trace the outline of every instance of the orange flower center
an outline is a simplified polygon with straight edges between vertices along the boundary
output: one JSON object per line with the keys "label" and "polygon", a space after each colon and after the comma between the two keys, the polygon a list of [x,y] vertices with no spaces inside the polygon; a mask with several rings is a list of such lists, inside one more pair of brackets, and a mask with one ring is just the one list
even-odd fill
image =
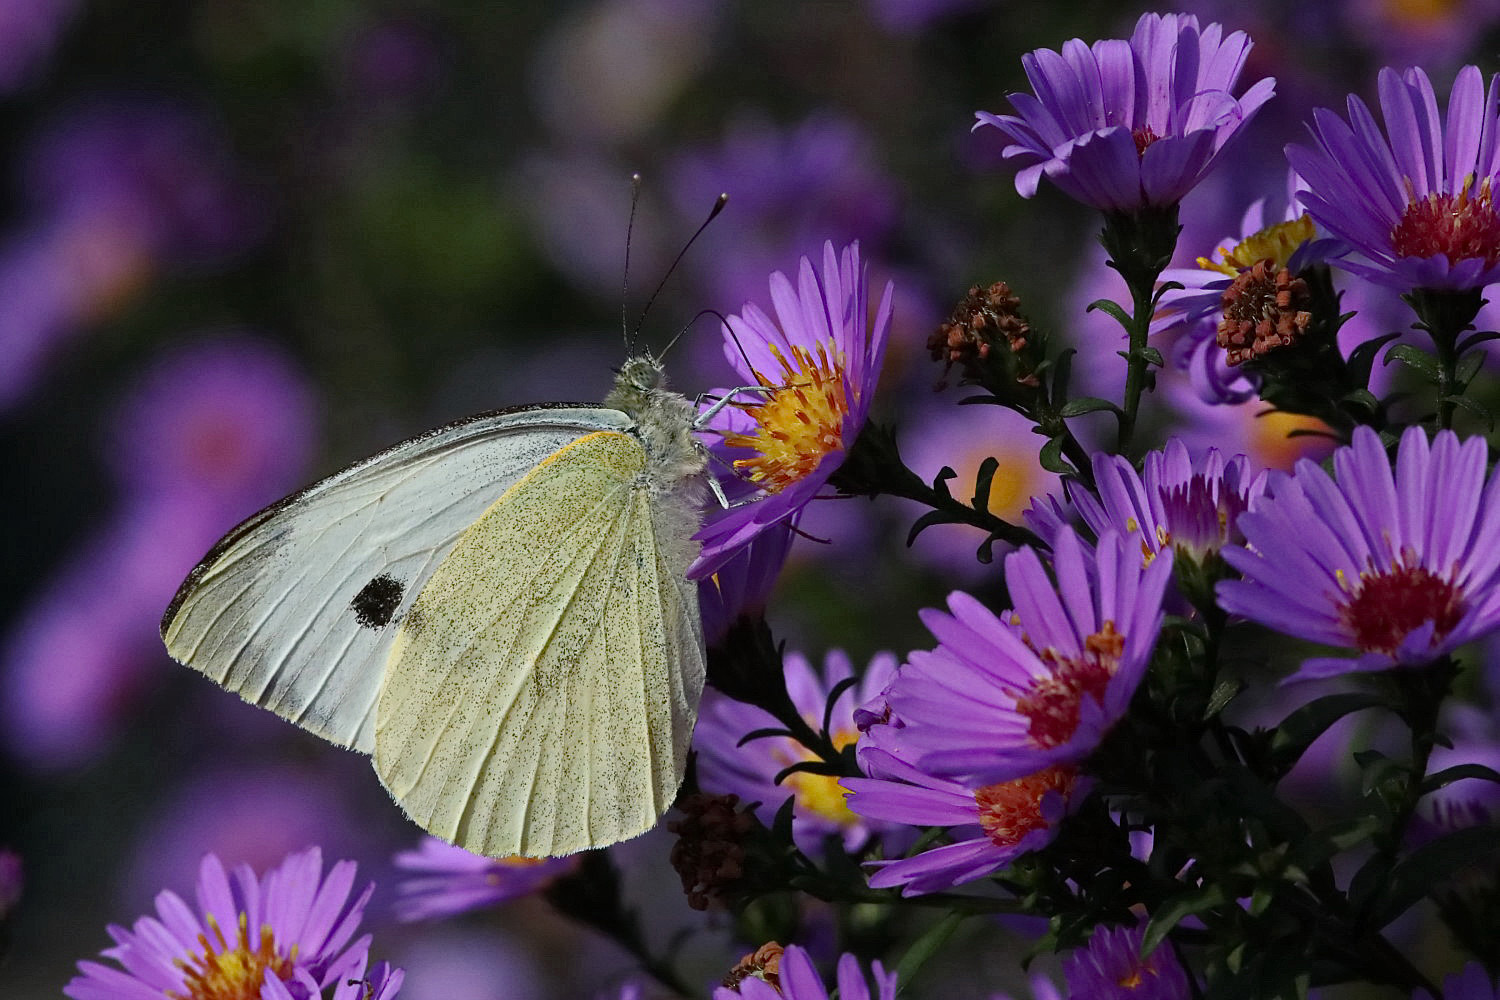
{"label": "orange flower center", "polygon": [[755,404],[737,404],[755,420],[757,427],[753,434],[723,433],[723,439],[729,446],[751,449],[758,454],[733,462],[736,468],[745,470],[749,481],[770,493],[776,493],[811,474],[826,455],[843,450],[843,427],[850,410],[850,398],[844,382],[845,358],[831,343],[812,350],[798,346],[792,347],[789,359],[774,345],[769,348],[782,368],[781,379],[772,379],[757,371],[753,372],[758,384],[770,390]]}
{"label": "orange flower center", "polygon": [[1074,767],[1062,765],[1054,765],[1034,774],[1015,780],[986,786],[974,792],[981,829],[995,845],[1004,848],[1014,847],[1032,832],[1048,826],[1041,809],[1042,800],[1048,792],[1057,791],[1065,798],[1071,793],[1077,773]]}
{"label": "orange flower center", "polygon": [[286,956],[278,954],[272,930],[268,925],[261,926],[256,944],[252,947],[246,914],[240,913],[235,943],[231,945],[211,915],[206,918],[213,940],[206,933],[198,935],[203,954],[176,961],[184,973],[186,993],[167,991],[167,996],[175,1000],[258,1000],[268,970],[285,982],[291,977],[297,950],[295,944]]}

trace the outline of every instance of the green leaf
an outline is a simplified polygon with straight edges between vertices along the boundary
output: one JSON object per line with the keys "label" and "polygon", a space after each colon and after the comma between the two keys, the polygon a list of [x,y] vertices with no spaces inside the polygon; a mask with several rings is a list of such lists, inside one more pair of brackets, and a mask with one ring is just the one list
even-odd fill
{"label": "green leaf", "polygon": [[1063,456],[1064,437],[1060,436],[1050,439],[1041,449],[1039,455],[1039,463],[1045,470],[1064,475],[1078,475],[1077,471]]}
{"label": "green leaf", "polygon": [[966,523],[953,514],[941,511],[932,511],[921,516],[913,523],[906,540],[906,544],[909,548],[921,532],[934,525],[941,524]]}
{"label": "green leaf", "polygon": [[1485,359],[1485,355],[1481,353],[1467,355],[1461,358],[1456,366],[1455,373],[1456,384],[1460,387],[1467,386],[1482,365]]}
{"label": "green leaf", "polygon": [[1279,774],[1283,774],[1291,768],[1311,744],[1338,720],[1353,712],[1382,705],[1383,699],[1368,692],[1350,692],[1322,696],[1300,707],[1287,716],[1276,726],[1270,742],[1270,754]]}
{"label": "green leaf", "polygon": [[767,738],[790,737],[791,733],[783,727],[766,727],[753,730],[741,737],[736,746],[742,747],[753,741]]}
{"label": "green leaf", "polygon": [[981,463],[976,475],[975,490],[969,506],[978,511],[987,511],[989,507],[989,501],[993,478],[999,467],[999,461],[993,457],[986,457]]}
{"label": "green leaf", "polygon": [[1211,694],[1204,713],[1204,720],[1212,718],[1217,715],[1247,686],[1244,681],[1237,679],[1226,679],[1218,681]]}
{"label": "green leaf", "polygon": [[1347,363],[1348,369],[1358,383],[1367,386],[1375,358],[1381,347],[1402,336],[1398,333],[1391,333],[1363,342],[1351,351]]}
{"label": "green leaf", "polygon": [[1396,344],[1389,349],[1385,356],[1384,362],[1387,366],[1394,360],[1398,360],[1417,371],[1431,382],[1437,383],[1441,376],[1441,369],[1437,360],[1429,353],[1413,345],[1407,344]]}
{"label": "green leaf", "polygon": [[1481,331],[1459,341],[1456,347],[1456,353],[1463,356],[1472,348],[1482,343],[1500,339],[1500,331]]}
{"label": "green leaf", "polygon": [[1352,391],[1339,398],[1339,402],[1347,406],[1360,409],[1369,414],[1375,413],[1379,406],[1379,399],[1367,389],[1361,388]]}
{"label": "green leaf", "polygon": [[1133,318],[1117,303],[1109,299],[1101,298],[1089,304],[1087,311],[1101,311],[1111,316],[1124,328],[1128,331],[1133,324]]}
{"label": "green leaf", "polygon": [[1223,885],[1213,884],[1171,898],[1156,908],[1142,938],[1140,954],[1144,959],[1165,939],[1173,928],[1185,918],[1223,904],[1229,900]]}
{"label": "green leaf", "polygon": [[950,912],[926,931],[923,935],[906,950],[896,967],[896,978],[905,991],[916,974],[932,956],[941,950],[967,915],[962,913]]}
{"label": "green leaf", "polygon": [[1487,424],[1490,430],[1494,429],[1494,417],[1490,410],[1470,397],[1458,395],[1439,396],[1439,402],[1446,402],[1460,407],[1472,413]]}
{"label": "green leaf", "polygon": [[[1055,369],[1051,384],[1051,399],[1066,399],[1070,382],[1073,357],[1078,353],[1076,348],[1068,348],[1061,352],[1055,362]],[[1042,370],[1040,365],[1037,370]]]}
{"label": "green leaf", "polygon": [[1073,399],[1068,402],[1058,411],[1060,417],[1069,418],[1092,412],[1103,410],[1108,410],[1118,414],[1122,412],[1118,406],[1110,401],[1101,398],[1085,396]]}
{"label": "green leaf", "polygon": [[1370,905],[1371,928],[1377,930],[1384,927],[1437,888],[1453,875],[1469,866],[1483,861],[1486,856],[1500,850],[1500,828],[1486,826],[1463,829],[1418,847],[1392,867],[1388,876],[1381,880]]}
{"label": "green leaf", "polygon": [[1428,794],[1456,781],[1473,778],[1500,783],[1500,773],[1490,767],[1476,763],[1466,763],[1453,766],[1437,772],[1426,777],[1420,786],[1422,795]]}
{"label": "green leaf", "polygon": [[1157,367],[1164,367],[1165,363],[1160,350],[1153,346],[1146,345],[1142,347],[1136,352],[1137,356],[1143,359],[1150,365]]}

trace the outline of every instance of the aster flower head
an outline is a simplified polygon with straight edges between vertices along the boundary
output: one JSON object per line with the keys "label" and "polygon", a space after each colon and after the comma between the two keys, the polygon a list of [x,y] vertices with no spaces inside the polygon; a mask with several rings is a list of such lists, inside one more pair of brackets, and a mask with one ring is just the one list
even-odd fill
{"label": "aster flower head", "polygon": [[579,866],[577,856],[539,859],[517,857],[493,858],[476,855],[433,836],[425,836],[416,849],[398,853],[394,859],[395,866],[408,874],[397,885],[396,915],[403,921],[419,921],[451,916],[495,905],[542,890],[558,877],[571,873]]}
{"label": "aster flower head", "polygon": [[1245,546],[1226,546],[1222,555],[1244,578],[1219,582],[1218,601],[1224,609],[1287,634],[1355,651],[1353,657],[1317,657],[1306,660],[1292,680],[1431,663],[1500,627],[1500,485],[1486,479],[1486,448],[1482,437],[1461,442],[1451,431],[1440,431],[1430,444],[1421,428],[1409,428],[1400,440],[1394,473],[1377,433],[1361,426],[1350,444],[1333,454],[1334,478],[1308,460],[1299,461],[1292,476],[1279,475],[1239,522]]}
{"label": "aster flower head", "polygon": [[949,613],[930,609],[921,616],[939,642],[934,650],[913,652],[890,689],[890,704],[905,725],[898,731],[901,756],[929,773],[976,778],[985,783],[1004,782],[1034,774],[1052,765],[1077,763],[1091,753],[1126,710],[1146,670],[1162,620],[1162,600],[1172,566],[1167,559],[1144,565],[1138,544],[1113,531],[1104,532],[1092,554],[1072,529],[1063,529],[1052,542],[1055,585],[1034,549],[1025,547],[1007,556],[1004,569],[1015,611],[1002,620],[969,595],[955,592],[949,599]]}
{"label": "aster flower head", "polygon": [[1300,199],[1320,229],[1348,244],[1354,252],[1333,262],[1338,266],[1378,284],[1406,291],[1418,288],[1454,291],[1479,289],[1500,279],[1500,213],[1491,190],[1500,167],[1498,99],[1500,95],[1492,78],[1487,87],[1478,67],[1470,65],[1459,71],[1449,98],[1446,121],[1440,116],[1431,82],[1421,69],[1381,70],[1378,91],[1386,127],[1383,135],[1366,105],[1356,95],[1347,98],[1348,123],[1328,109],[1316,109],[1310,129],[1315,146],[1288,145],[1285,154],[1309,187]]}
{"label": "aster flower head", "polygon": [[[1097,535],[1111,530],[1137,546],[1146,566],[1165,552],[1171,560],[1179,555],[1200,564],[1219,551],[1224,544],[1242,540],[1235,526],[1236,520],[1265,489],[1265,473],[1251,475],[1246,456],[1238,455],[1227,461],[1212,447],[1197,462],[1192,461],[1184,444],[1174,436],[1162,450],[1147,453],[1140,474],[1124,457],[1097,453],[1092,463],[1098,494],[1077,488],[1072,496],[1084,521]],[[1055,522],[1036,515],[1034,523],[1047,529],[1044,538],[1056,533]]]}
{"label": "aster flower head", "polygon": [[[793,944],[773,956],[772,945],[761,949],[751,957],[761,958],[760,969],[730,980],[733,984],[714,989],[713,1000],[829,1000],[830,993],[806,951]],[[840,1000],[894,1000],[897,988],[896,972],[887,972],[878,960],[871,963],[874,991],[854,955],[846,953],[840,957],[836,971],[837,991]]]}
{"label": "aster flower head", "polygon": [[1185,1000],[1193,995],[1186,972],[1170,948],[1161,945],[1143,958],[1139,953],[1145,926],[1135,927],[1100,927],[1094,931],[1085,949],[1072,955],[1064,965],[1064,973],[1071,997],[1088,997],[1092,1000]]}
{"label": "aster flower head", "polygon": [[734,551],[773,526],[794,518],[823,488],[864,426],[881,368],[891,317],[892,284],[888,283],[872,321],[869,314],[866,271],[856,242],[836,252],[831,242],[825,244],[821,272],[804,256],[796,283],[779,271],[770,276],[770,289],[776,320],[750,302],[726,322],[726,355],[746,385],[766,386],[766,393],[748,394],[717,426],[739,477],[765,494],[760,501],[737,506],[711,519],[697,535],[703,550],[688,576],[696,580],[715,571]]}
{"label": "aster flower head", "polygon": [[987,125],[1000,129],[1012,142],[1001,154],[1021,167],[1014,183],[1022,197],[1033,197],[1043,174],[1073,199],[1106,212],[1131,214],[1148,207],[1173,207],[1204,177],[1223,148],[1274,93],[1274,79],[1261,79],[1238,98],[1232,95],[1252,43],[1242,31],[1226,35],[1217,23],[1201,28],[1194,15],[1146,13],[1140,19],[1130,40],[1069,41],[1060,53],[1042,48],[1023,56],[1022,62],[1035,94],[1009,94],[1014,116],[978,111],[976,128]]}
{"label": "aster flower head", "polygon": [[[836,777],[799,771],[776,783],[776,776],[788,766],[815,759],[811,752],[790,737],[769,737],[742,744],[743,738],[755,730],[778,726],[775,719],[763,710],[709,691],[693,738],[698,755],[698,783],[703,792],[735,795],[743,802],[758,802],[757,817],[768,826],[788,796],[793,799],[793,835],[802,851],[818,853],[826,836],[837,835],[849,850],[855,850],[884,825],[867,823],[849,809]],[[856,675],[849,657],[839,649],[829,652],[820,671],[799,653],[789,653],[783,658],[787,692],[797,711],[815,728],[821,727],[832,688]],[[859,737],[854,710],[876,698],[890,682],[896,668],[895,656],[885,652],[872,658],[855,684],[843,691],[828,715],[830,740],[839,748],[854,744]]]}
{"label": "aster flower head", "polygon": [[253,996],[263,1000],[308,1000],[333,988],[336,1000],[388,1000],[400,988],[401,972],[382,965],[367,971],[369,936],[352,939],[373,889],[373,883],[351,897],[357,871],[352,861],[337,862],[324,876],[320,849],[313,848],[287,857],[280,865],[259,879],[247,865],[227,872],[216,855],[206,855],[200,868],[195,908],[171,891],[163,891],[156,899],[157,916],[139,918],[132,928],[109,927],[115,946],[103,952],[121,968],[88,961],[79,962],[80,974],[66,985],[63,992],[74,1000],[217,1000]]}
{"label": "aster flower head", "polygon": [[947,828],[948,842],[906,858],[871,863],[870,885],[875,888],[900,887],[905,897],[939,892],[999,871],[1024,854],[1042,848],[1055,838],[1061,821],[1085,798],[1091,782],[1072,765],[1053,765],[1015,779],[984,784],[976,780],[963,781],[934,775],[905,761],[872,742],[861,747],[858,759],[869,777],[841,779],[851,794],[848,805],[854,812],[873,820],[916,827],[940,826]]}
{"label": "aster flower head", "polygon": [[1243,362],[1296,342],[1311,319],[1305,308],[1309,294],[1300,274],[1347,250],[1339,241],[1321,237],[1314,222],[1297,203],[1298,193],[1306,188],[1294,171],[1288,173],[1285,212],[1271,213],[1266,199],[1259,199],[1247,209],[1236,236],[1221,240],[1207,256],[1197,257],[1195,267],[1166,269],[1160,281],[1183,286],[1163,291],[1150,327],[1153,337],[1172,340],[1175,366],[1189,374],[1191,385],[1203,401],[1212,404],[1237,404],[1256,396],[1260,377],[1239,367]]}

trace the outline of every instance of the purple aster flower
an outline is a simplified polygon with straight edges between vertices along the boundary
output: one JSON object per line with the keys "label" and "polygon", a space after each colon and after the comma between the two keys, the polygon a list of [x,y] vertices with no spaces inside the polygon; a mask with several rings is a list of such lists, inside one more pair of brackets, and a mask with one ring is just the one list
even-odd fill
{"label": "purple aster flower", "polygon": [[[776,967],[748,973],[732,987],[720,987],[714,990],[713,1000],[829,1000],[830,993],[806,951],[799,946],[790,945],[768,963]],[[840,1000],[894,1000],[897,988],[896,973],[887,973],[879,960],[872,962],[871,971],[875,984],[874,995],[857,959],[851,953],[840,956],[837,966],[837,992]],[[758,958],[774,946],[768,946],[755,953]]]}
{"label": "purple aster flower", "polygon": [[1394,473],[1376,432],[1363,427],[1356,429],[1351,446],[1338,449],[1333,456],[1334,479],[1310,461],[1299,462],[1294,475],[1275,478],[1264,496],[1238,521],[1246,546],[1226,546],[1222,555],[1245,579],[1221,581],[1216,589],[1222,608],[1287,634],[1358,651],[1355,657],[1316,657],[1305,660],[1293,680],[1430,663],[1500,627],[1500,486],[1486,482],[1486,447],[1482,437],[1461,442],[1451,431],[1440,431],[1430,445],[1422,428],[1410,428],[1401,438]]}
{"label": "purple aster flower", "polygon": [[752,303],[727,321],[725,353],[746,385],[767,386],[775,391],[745,398],[739,408],[755,422],[754,433],[725,431],[723,439],[743,480],[765,492],[764,500],[734,507],[711,518],[697,536],[704,546],[689,575],[694,580],[714,572],[735,550],[768,529],[796,516],[823,488],[864,425],[881,369],[890,322],[893,288],[889,283],[872,321],[868,308],[867,277],[857,242],[837,253],[831,243],[825,243],[821,275],[807,257],[802,258],[797,286],[781,271],[771,275],[770,289],[777,316],[775,321]]}
{"label": "purple aster flower", "polygon": [[260,879],[247,864],[227,872],[216,855],[205,855],[199,872],[195,909],[170,890],[156,896],[156,917],[141,917],[130,930],[113,924],[108,930],[116,945],[102,953],[120,965],[120,969],[87,960],[78,964],[80,972],[63,990],[72,1000],[162,1000],[255,995],[267,1000],[306,1000],[334,987],[338,1000],[367,997],[391,998],[400,986],[401,972],[381,965],[367,973],[369,936],[351,942],[373,889],[372,883],[354,897],[355,863],[342,860],[324,874],[320,849],[313,848],[290,856]]}
{"label": "purple aster flower", "polygon": [[1160,280],[1185,286],[1162,294],[1152,325],[1152,336],[1171,340],[1175,367],[1189,374],[1192,385],[1204,402],[1230,404],[1248,401],[1258,393],[1259,377],[1241,371],[1231,359],[1219,340],[1220,324],[1225,315],[1225,295],[1235,280],[1265,260],[1272,275],[1284,269],[1293,277],[1347,249],[1337,241],[1318,238],[1313,222],[1297,205],[1297,192],[1305,188],[1297,174],[1288,172],[1286,210],[1273,220],[1265,199],[1255,201],[1246,212],[1239,226],[1240,237],[1222,240],[1208,256],[1198,256],[1195,268],[1172,268],[1163,272]]}
{"label": "purple aster flower", "polygon": [[1116,927],[1096,927],[1085,950],[1073,954],[1064,964],[1064,974],[1071,997],[1087,997],[1091,1000],[1187,1000],[1192,994],[1187,974],[1169,946],[1164,943],[1143,959],[1139,954],[1144,926],[1134,928]]}
{"label": "purple aster flower", "polygon": [[1005,558],[1005,576],[1016,610],[1002,621],[971,596],[957,591],[949,597],[949,614],[930,609],[921,616],[940,644],[934,650],[913,652],[890,690],[890,703],[905,725],[898,733],[902,757],[935,774],[972,776],[987,783],[1018,779],[1055,764],[1076,763],[1088,755],[1125,711],[1146,670],[1162,620],[1162,600],[1171,569],[1170,560],[1154,560],[1144,567],[1139,544],[1112,531],[1103,532],[1092,554],[1071,529],[1065,529],[1053,540],[1054,585],[1034,548],[1023,548]]}
{"label": "purple aster flower", "polygon": [[571,873],[578,867],[578,856],[542,859],[483,857],[427,835],[416,849],[400,852],[394,858],[395,867],[411,874],[397,884],[399,898],[395,905],[397,917],[404,921],[426,920],[450,916],[495,905],[542,890],[558,877]]}
{"label": "purple aster flower", "polygon": [[6,921],[13,913],[22,896],[24,887],[24,867],[21,856],[8,848],[0,847],[0,923]]}
{"label": "purple aster flower", "polygon": [[1109,39],[1088,45],[1079,38],[1066,43],[1061,54],[1041,48],[1023,57],[1023,65],[1036,95],[1009,94],[1015,116],[978,112],[976,126],[996,126],[1012,141],[1002,154],[1021,168],[1014,183],[1022,197],[1033,197],[1044,174],[1070,197],[1108,213],[1133,213],[1143,208],[1174,206],[1198,183],[1227,144],[1274,93],[1274,79],[1259,80],[1238,99],[1232,93],[1252,44],[1242,31],[1224,36],[1222,26],[1211,23],[1201,30],[1193,15],[1144,13],[1130,40]]}
{"label": "purple aster flower", "polygon": [[[793,833],[799,847],[809,854],[821,852],[824,837],[836,834],[850,851],[858,849],[879,826],[864,822],[847,807],[844,793],[834,776],[797,772],[776,785],[776,775],[790,765],[815,758],[798,742],[786,737],[769,737],[741,745],[743,738],[752,731],[779,725],[767,712],[711,691],[707,692],[694,735],[700,789],[711,794],[735,794],[744,802],[758,802],[755,813],[767,826],[789,796],[793,801]],[[787,692],[798,712],[815,728],[821,728],[829,693],[836,685],[855,676],[848,656],[838,649],[828,653],[822,671],[816,671],[804,656],[792,652],[783,657]],[[853,717],[856,707],[870,701],[885,689],[895,671],[895,656],[885,653],[874,656],[855,685],[842,692],[829,715],[829,737],[839,749],[854,743],[860,736]]]}
{"label": "purple aster flower", "polygon": [[[1478,960],[1467,964],[1460,972],[1449,975],[1444,980],[1442,987],[1443,1000],[1500,1000],[1500,990],[1483,965]],[[1434,1000],[1426,989],[1419,989],[1413,995],[1413,1000]]]}
{"label": "purple aster flower", "polygon": [[722,642],[736,622],[744,618],[755,619],[763,617],[769,597],[788,555],[794,533],[790,524],[782,524],[760,534],[736,552],[710,575],[699,580],[699,603],[706,645],[711,648]]}
{"label": "purple aster flower", "polygon": [[0,5],[0,92],[11,93],[34,81],[45,67],[78,5],[77,0],[13,0]]}
{"label": "purple aster flower", "polygon": [[904,897],[939,892],[1001,870],[1023,854],[1046,846],[1056,835],[1061,820],[1086,797],[1089,783],[1072,765],[1053,765],[1019,778],[988,784],[934,776],[879,747],[877,740],[861,747],[859,758],[868,778],[844,778],[841,783],[851,792],[848,807],[861,816],[891,824],[947,828],[947,842],[907,858],[870,863],[872,888],[901,887]]}
{"label": "purple aster flower", "polygon": [[[1092,457],[1097,494],[1075,486],[1071,496],[1084,521],[1098,535],[1113,531],[1138,548],[1147,566],[1165,550],[1201,563],[1225,544],[1243,541],[1235,526],[1237,517],[1265,490],[1265,472],[1251,476],[1244,454],[1225,461],[1215,448],[1194,463],[1180,440],[1174,436],[1163,449],[1146,454],[1141,474],[1124,457],[1097,453]],[[1055,517],[1046,516],[1045,508],[1033,508],[1028,522],[1046,539],[1052,539],[1060,528]]]}
{"label": "purple aster flower", "polygon": [[1347,98],[1348,124],[1328,109],[1316,109],[1311,131],[1317,147],[1287,145],[1285,154],[1309,188],[1300,198],[1320,230],[1347,243],[1354,252],[1332,263],[1369,280],[1405,291],[1417,288],[1452,290],[1478,289],[1500,279],[1500,216],[1491,188],[1500,167],[1498,100],[1500,95],[1492,79],[1488,88],[1477,66],[1461,69],[1451,92],[1445,126],[1431,84],[1422,69],[1382,70],[1379,77],[1380,101],[1389,138],[1382,134],[1367,106],[1355,95]]}

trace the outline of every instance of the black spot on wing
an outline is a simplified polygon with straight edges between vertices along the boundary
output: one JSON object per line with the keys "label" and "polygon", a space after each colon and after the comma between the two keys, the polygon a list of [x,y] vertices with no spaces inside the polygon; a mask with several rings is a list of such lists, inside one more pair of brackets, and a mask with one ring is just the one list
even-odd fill
{"label": "black spot on wing", "polygon": [[368,628],[381,628],[388,624],[399,606],[404,592],[404,584],[385,573],[374,578],[359,591],[350,604],[359,625]]}

